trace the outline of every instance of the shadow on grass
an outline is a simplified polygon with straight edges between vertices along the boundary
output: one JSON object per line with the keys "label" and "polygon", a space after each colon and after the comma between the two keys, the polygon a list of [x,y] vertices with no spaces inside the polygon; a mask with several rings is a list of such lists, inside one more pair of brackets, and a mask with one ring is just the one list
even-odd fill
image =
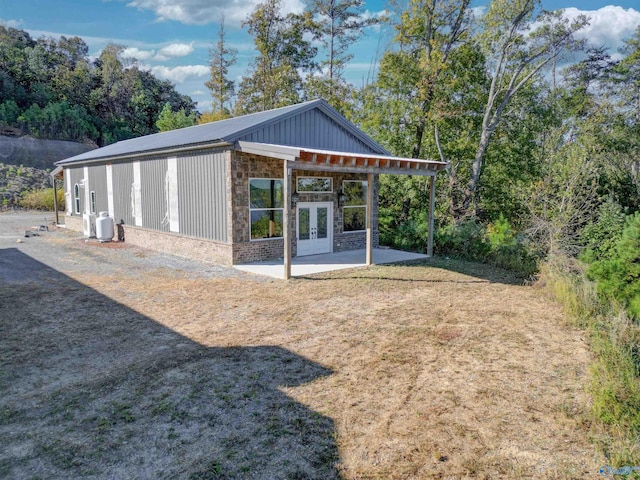
{"label": "shadow on grass", "polygon": [[[498,283],[512,285],[522,285],[526,283],[525,279],[512,272],[494,266],[463,260],[439,257],[434,257],[425,259],[413,260],[388,264],[381,264],[368,269],[361,268],[337,271],[311,276],[299,276],[295,278],[314,281],[348,279],[373,279],[404,282],[444,283],[467,284],[490,283]],[[416,271],[412,273],[410,267],[418,267],[423,269],[427,267],[438,268],[462,274],[474,278],[464,279],[449,279],[425,278]],[[384,267],[384,275],[375,267]]]}
{"label": "shadow on grass", "polygon": [[[424,265],[451,271],[465,275],[485,280],[491,283],[498,283],[512,285],[522,285],[526,283],[526,279],[514,272],[502,268],[487,264],[471,261],[453,258],[435,256],[419,262]],[[407,266],[417,266],[415,262],[413,265],[407,263]]]}
{"label": "shadow on grass", "polygon": [[340,478],[335,465],[339,459],[332,420],[307,408],[282,392],[281,387],[302,385],[331,374],[330,370],[278,346],[235,347],[223,348],[203,346],[183,336],[12,248],[0,250],[0,403],[0,478],[158,478],[213,479],[258,478],[325,479]]}

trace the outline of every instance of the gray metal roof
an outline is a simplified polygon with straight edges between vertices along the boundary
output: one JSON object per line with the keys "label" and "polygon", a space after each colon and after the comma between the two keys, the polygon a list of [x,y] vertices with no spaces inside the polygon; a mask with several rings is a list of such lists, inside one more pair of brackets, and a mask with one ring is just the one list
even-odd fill
{"label": "gray metal roof", "polygon": [[[311,110],[318,109],[349,135],[355,138],[363,144],[373,153],[387,154],[388,152],[327,104],[324,100],[314,100],[299,104],[185,128],[145,136],[122,141],[56,162],[58,166],[119,158],[135,155],[159,153],[176,149],[221,144],[233,144],[244,137],[260,129],[275,125],[287,119]],[[308,144],[299,146],[317,147],[317,145]]]}

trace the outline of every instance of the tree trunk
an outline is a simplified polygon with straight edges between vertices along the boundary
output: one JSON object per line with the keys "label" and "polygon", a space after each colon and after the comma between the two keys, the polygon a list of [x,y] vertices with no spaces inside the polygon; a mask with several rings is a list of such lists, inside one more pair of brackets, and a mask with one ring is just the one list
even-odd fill
{"label": "tree trunk", "polygon": [[487,127],[483,127],[480,140],[472,166],[471,176],[464,194],[462,203],[458,212],[458,217],[461,218],[465,216],[475,216],[476,212],[476,200],[477,196],[476,194],[487,148],[488,147],[491,135],[491,130]]}

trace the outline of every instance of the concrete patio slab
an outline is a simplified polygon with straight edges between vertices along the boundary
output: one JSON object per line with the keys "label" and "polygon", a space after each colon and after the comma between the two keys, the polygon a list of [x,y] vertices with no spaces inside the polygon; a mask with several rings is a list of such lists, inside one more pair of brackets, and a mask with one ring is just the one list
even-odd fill
{"label": "concrete patio slab", "polygon": [[[293,277],[301,276],[331,271],[365,266],[366,258],[366,249],[360,249],[334,253],[304,256],[292,258],[291,272]],[[283,259],[264,261],[235,265],[234,268],[247,272],[284,279],[284,266]],[[373,264],[385,264],[429,258],[428,255],[383,248],[373,249]]]}

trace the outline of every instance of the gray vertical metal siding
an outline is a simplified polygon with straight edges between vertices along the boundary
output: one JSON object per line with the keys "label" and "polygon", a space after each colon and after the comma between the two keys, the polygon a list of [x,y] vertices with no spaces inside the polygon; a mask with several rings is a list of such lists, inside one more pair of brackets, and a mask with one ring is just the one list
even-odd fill
{"label": "gray vertical metal siding", "polygon": [[278,144],[311,148],[328,149],[347,152],[372,153],[371,148],[332,120],[323,113],[317,110],[310,110],[259,130],[245,136],[241,140],[273,144]]}
{"label": "gray vertical metal siding", "polygon": [[72,210],[71,208],[72,215],[80,215],[83,213],[84,205],[85,188],[79,188],[80,196],[80,212],[76,214],[74,201],[74,188],[75,184],[79,184],[82,182],[84,174],[83,167],[78,167],[76,168],[71,168],[65,169],[64,174],[69,176],[70,180],[70,185],[71,189],[69,198],[72,203]]}
{"label": "gray vertical metal siding", "polygon": [[178,169],[178,197],[180,214],[180,233],[187,235],[225,242],[227,241],[227,202],[226,179],[227,175],[225,150],[220,149],[210,151],[200,152],[196,154],[179,156],[177,161]]}
{"label": "gray vertical metal siding", "polygon": [[133,165],[130,161],[126,163],[114,163],[112,167],[113,181],[114,212],[115,222],[119,223],[122,219],[126,225],[135,225],[135,220],[132,214],[131,203],[131,188],[133,181]]}
{"label": "gray vertical metal siding", "polygon": [[96,191],[96,214],[102,211],[107,211],[108,209],[106,173],[106,165],[89,166],[89,191]]}
{"label": "gray vertical metal siding", "polygon": [[155,158],[157,159],[143,160],[140,162],[141,174],[141,185],[142,207],[143,227],[163,231],[169,231],[169,220],[166,216],[167,212],[167,207],[165,195],[165,180],[167,169],[167,158]]}

